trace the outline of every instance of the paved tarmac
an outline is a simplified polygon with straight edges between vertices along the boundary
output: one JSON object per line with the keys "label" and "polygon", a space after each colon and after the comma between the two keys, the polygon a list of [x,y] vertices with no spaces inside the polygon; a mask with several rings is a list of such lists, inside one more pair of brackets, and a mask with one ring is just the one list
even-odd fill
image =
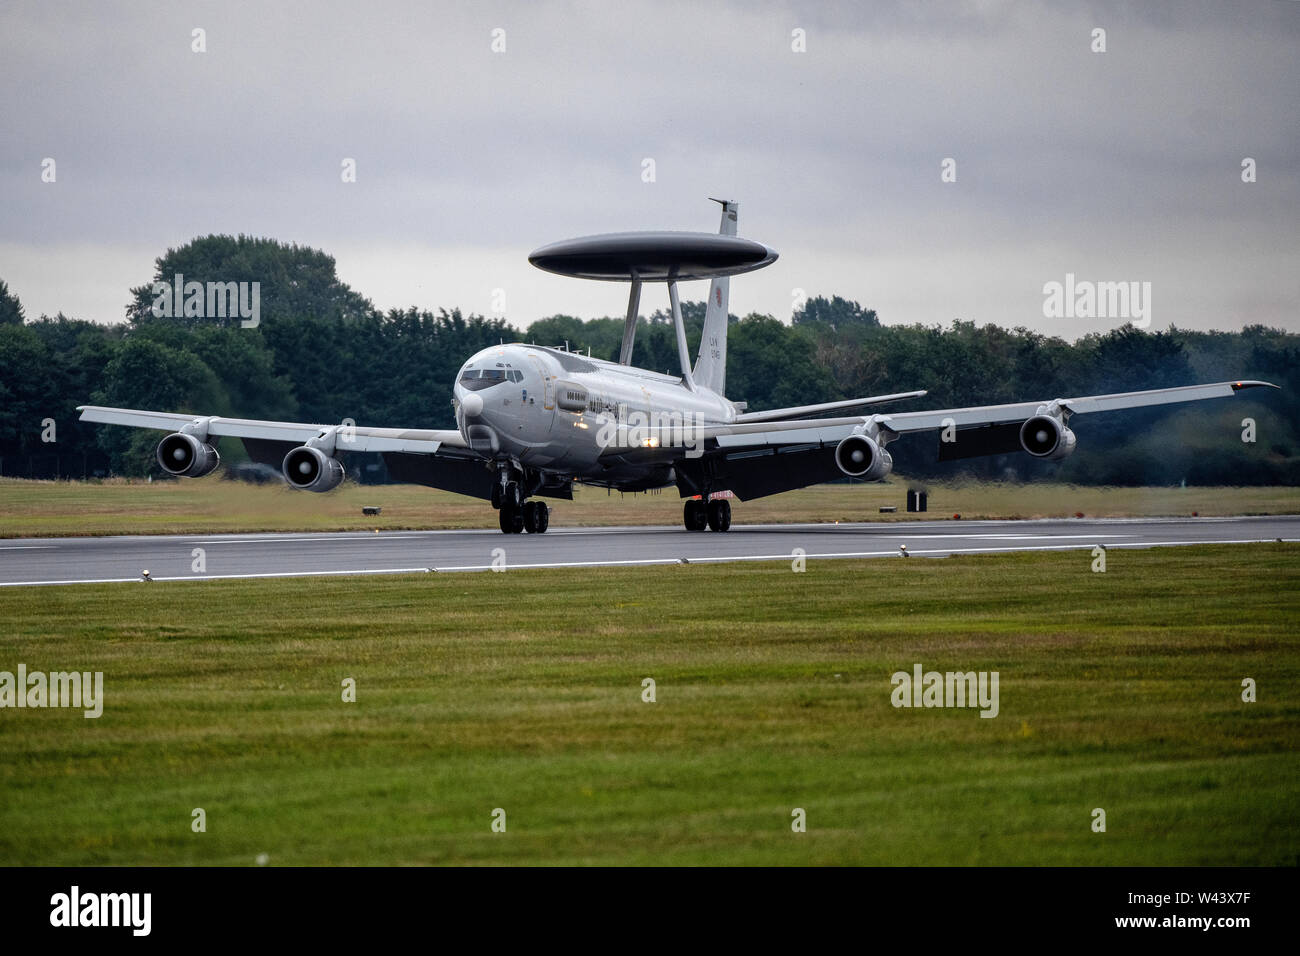
{"label": "paved tarmac", "polygon": [[[560,568],[791,559],[798,548],[810,559],[899,557],[902,544],[913,557],[932,557],[963,553],[1106,548],[1130,548],[1300,539],[1300,516],[1138,519],[1055,519],[1031,521],[931,521],[835,524],[734,525],[728,533],[688,532],[678,527],[551,528],[545,535],[505,535],[496,530],[406,531],[379,533],[307,533],[0,539],[0,586],[139,581],[145,569],[155,581],[174,580],[489,570],[502,557],[508,568]],[[196,570],[201,549],[203,571]]]}

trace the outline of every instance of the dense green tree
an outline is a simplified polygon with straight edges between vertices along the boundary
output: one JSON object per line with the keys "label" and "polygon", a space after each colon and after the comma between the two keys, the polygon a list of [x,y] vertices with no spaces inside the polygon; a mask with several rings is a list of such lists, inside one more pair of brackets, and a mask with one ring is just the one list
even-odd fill
{"label": "dense green tree", "polygon": [[616,361],[621,347],[624,319],[606,318],[584,320],[571,316],[561,314],[538,320],[529,325],[519,340],[530,343],[551,347],[562,347],[567,343],[570,350],[584,352],[590,349],[592,356]]}
{"label": "dense green tree", "polygon": [[21,325],[24,321],[24,309],[18,298],[10,293],[6,282],[0,279],[0,325]]}
{"label": "dense green tree", "polygon": [[[152,283],[161,282],[171,285],[180,274],[185,282],[259,282],[260,320],[298,315],[320,319],[356,319],[374,312],[371,303],[337,278],[334,257],[309,247],[249,236],[209,235],[168,251],[156,260],[152,282],[131,290],[132,300],[126,311],[129,319],[138,324],[155,318],[153,309],[158,297]],[[186,319],[175,315],[165,320],[173,324],[215,324],[238,327],[239,317]]]}
{"label": "dense green tree", "polygon": [[56,442],[44,447],[29,447],[29,452],[77,457],[97,450],[98,426],[80,422],[76,406],[91,402],[93,394],[104,380],[104,369],[123,339],[124,326],[107,327],[93,322],[71,319],[60,313],[53,318],[43,316],[26,326],[44,345],[46,358],[41,368],[41,399],[42,417],[54,418]]}
{"label": "dense green tree", "polygon": [[791,319],[794,325],[813,324],[823,324],[834,330],[841,330],[854,327],[878,327],[880,324],[875,310],[862,308],[858,302],[835,295],[829,300],[821,295],[807,299],[800,309],[796,309]]}
{"label": "dense green tree", "polygon": [[22,325],[0,324],[0,455],[10,456],[37,450],[40,443],[41,421],[51,414],[51,397],[48,380],[51,356],[39,335],[29,327]]}
{"label": "dense green tree", "polygon": [[751,313],[730,329],[728,345],[728,397],[746,402],[752,411],[833,400],[836,396],[833,384],[825,371],[816,365],[812,343],[796,335],[792,329],[771,316]]}
{"label": "dense green tree", "polygon": [[[233,411],[226,392],[211,369],[188,350],[173,348],[140,336],[128,336],[105,367],[103,386],[92,395],[94,404],[134,408],[231,415]],[[110,455],[113,471],[124,474],[140,474],[157,472],[151,454],[159,436],[146,431],[115,426],[100,426],[99,445]]]}

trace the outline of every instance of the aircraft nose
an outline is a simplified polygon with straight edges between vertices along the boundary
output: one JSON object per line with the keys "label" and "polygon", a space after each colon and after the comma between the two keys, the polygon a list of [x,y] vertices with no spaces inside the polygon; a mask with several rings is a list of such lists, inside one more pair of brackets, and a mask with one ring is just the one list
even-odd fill
{"label": "aircraft nose", "polygon": [[467,392],[461,399],[461,406],[466,417],[477,417],[482,413],[484,405],[482,397],[476,393],[472,392]]}

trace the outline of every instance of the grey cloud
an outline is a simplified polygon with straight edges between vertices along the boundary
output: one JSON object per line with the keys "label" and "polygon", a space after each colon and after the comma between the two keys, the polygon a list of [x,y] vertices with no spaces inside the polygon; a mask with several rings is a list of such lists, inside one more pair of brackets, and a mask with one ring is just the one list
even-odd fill
{"label": "grey cloud", "polygon": [[[1294,119],[1300,3],[1182,3],[1136,4],[1005,3],[787,4],[188,4],[10,5],[3,39],[5,136],[0,146],[1,243],[174,244],[210,231],[250,232],[323,245],[339,240],[431,244],[453,261],[462,246],[496,247],[513,256],[561,236],[628,228],[708,228],[714,219],[703,198],[725,192],[744,203],[742,231],[810,260],[832,254],[859,264],[821,290],[911,303],[897,319],[947,321],[946,299],[918,300],[875,276],[874,260],[902,256],[957,286],[989,270],[989,249],[1024,251],[995,261],[1028,263],[1005,276],[1006,296],[990,301],[984,320],[1024,319],[1031,289],[1074,263],[1120,263],[1177,281],[1189,272],[1205,289],[1165,299],[1176,321],[1203,321],[1190,308],[1295,326],[1296,279],[1252,292],[1262,275],[1283,273],[1300,215],[1300,156]],[[1237,167],[1244,155],[1259,161],[1260,183],[1244,187]],[[43,155],[60,163],[56,188],[38,181]],[[341,186],[339,161],[356,157],[361,181]],[[957,158],[958,184],[939,184],[939,161]],[[1108,30],[1106,55],[1087,49],[1094,25]],[[506,28],[508,53],[491,54],[489,30]],[[190,53],[189,31],[207,29],[208,53]],[[791,53],[790,30],[807,30],[808,53]],[[658,182],[640,182],[640,160],[656,160]],[[784,299],[767,307],[788,315]]]}

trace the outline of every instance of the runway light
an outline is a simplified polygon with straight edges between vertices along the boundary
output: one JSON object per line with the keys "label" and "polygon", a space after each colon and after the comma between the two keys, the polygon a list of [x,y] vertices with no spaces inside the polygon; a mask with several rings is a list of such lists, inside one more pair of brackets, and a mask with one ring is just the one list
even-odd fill
{"label": "runway light", "polygon": [[153,579],[151,579],[149,570],[145,569],[141,571],[142,581],[149,582]]}
{"label": "runway light", "polygon": [[906,558],[909,557],[907,546],[904,544],[899,546],[902,557]]}

